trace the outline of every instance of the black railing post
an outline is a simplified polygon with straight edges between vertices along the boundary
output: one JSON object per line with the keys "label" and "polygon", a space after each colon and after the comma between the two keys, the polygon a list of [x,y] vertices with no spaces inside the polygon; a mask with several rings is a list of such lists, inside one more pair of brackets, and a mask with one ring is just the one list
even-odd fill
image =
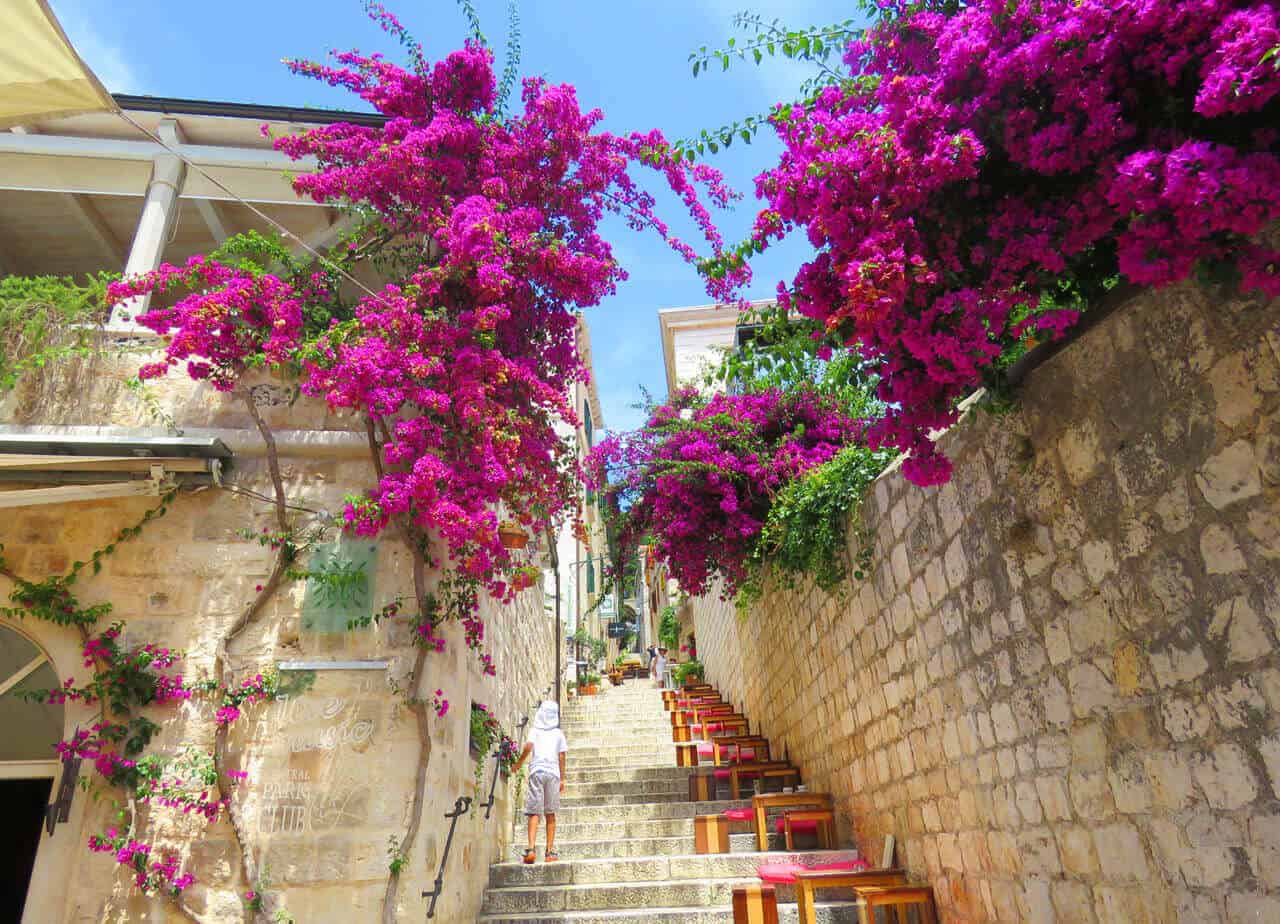
{"label": "black railing post", "polygon": [[[495,803],[495,796],[497,780],[501,771],[501,762],[499,754],[495,754],[495,769],[488,800],[482,805],[485,809],[485,818],[487,821],[490,817],[492,808]],[[517,726],[518,736],[527,725],[530,719],[526,715]]]}
{"label": "black railing post", "polygon": [[429,920],[434,917],[436,903],[442,892],[444,872],[450,851],[458,819],[470,810],[472,802],[470,797],[463,796],[456,800],[454,810],[445,814],[445,818],[452,819],[443,854],[433,890],[423,892],[421,896],[432,898],[426,916]]}

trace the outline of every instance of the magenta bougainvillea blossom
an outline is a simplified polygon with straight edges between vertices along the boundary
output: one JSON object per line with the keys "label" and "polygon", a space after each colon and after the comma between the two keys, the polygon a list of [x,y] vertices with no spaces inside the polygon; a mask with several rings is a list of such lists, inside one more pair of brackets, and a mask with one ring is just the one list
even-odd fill
{"label": "magenta bougainvillea blossom", "polygon": [[[413,45],[414,68],[406,70],[375,56],[339,53],[336,66],[292,62],[293,71],[351,90],[389,117],[381,127],[336,123],[275,140],[275,147],[296,158],[316,157],[320,168],[294,180],[297,193],[327,204],[356,204],[367,221],[345,255],[353,260],[372,242],[396,241],[399,269],[380,292],[360,299],[348,316],[311,331],[304,319],[310,308],[331,300],[336,281],[324,272],[288,279],[200,258],[113,286],[115,299],[182,285],[194,290],[169,307],[155,307],[138,321],[170,339],[166,358],[140,370],[145,379],[185,361],[189,374],[229,391],[248,368],[264,362],[298,369],[303,392],[369,419],[383,469],[375,487],[351,499],[343,513],[349,530],[375,536],[394,521],[411,523],[441,540],[454,570],[504,598],[515,591],[505,574],[516,565],[497,534],[501,506],[525,524],[569,515],[576,500],[574,459],[555,431],[556,421],[577,422],[568,398],[570,385],[587,377],[574,342],[578,309],[598,303],[626,276],[597,227],[606,213],[621,213],[634,227],[654,229],[688,260],[697,258],[691,246],[673,237],[630,172],[638,165],[654,169],[683,202],[713,253],[722,245],[700,193],[715,208],[731,198],[715,170],[682,162],[658,132],[623,137],[598,130],[599,110],[582,111],[573,87],[532,79],[523,83],[523,112],[505,118],[497,111],[492,55],[487,47],[470,43],[431,66]],[[475,618],[467,623],[467,644],[477,647],[484,629]],[[375,18],[399,35],[399,23],[375,7]],[[727,297],[736,279],[716,281],[715,294]]]}
{"label": "magenta bougainvillea blossom", "polygon": [[[186,685],[181,674],[165,673],[184,659],[186,653],[149,643],[130,647],[122,640],[122,623],[117,622],[98,634],[86,638],[82,648],[84,666],[92,671],[92,677],[81,687],[70,678],[54,689],[25,691],[24,698],[49,703],[77,702],[99,707],[101,719],[54,746],[60,759],[89,761],[95,774],[105,783],[127,790],[132,806],[160,806],[176,813],[201,817],[211,825],[218,820],[229,804],[219,793],[217,769],[212,754],[194,749],[173,757],[142,753],[161,727],[139,711],[143,708],[186,701],[198,694],[212,694],[221,705],[217,712],[218,724],[231,724],[248,705],[273,697],[278,690],[275,676],[256,675],[231,690],[209,681]],[[118,863],[133,870],[135,885],[145,893],[178,895],[195,881],[191,874],[180,874],[177,858],[171,854],[152,862],[150,844],[112,828],[103,835],[90,836],[88,844],[92,851],[113,853]],[[227,783],[242,782],[248,775],[240,771],[227,771]]]}
{"label": "magenta bougainvillea blossom", "polygon": [[715,575],[724,579],[726,595],[733,595],[748,577],[747,567],[753,545],[763,526],[774,494],[789,481],[828,460],[857,437],[863,424],[845,415],[834,401],[810,391],[785,392],[775,389],[747,395],[716,395],[708,399],[687,388],[653,411],[643,429],[604,440],[593,450],[589,462],[589,483],[606,494],[617,518],[617,541],[626,549],[646,540],[688,593],[701,594]]}
{"label": "magenta bougainvillea blossom", "polygon": [[1116,277],[1156,287],[1181,279],[1203,264],[1236,271],[1243,287],[1280,296],[1280,254],[1250,240],[1280,216],[1280,69],[1280,3],[1269,0],[995,0],[954,3],[882,0],[888,15],[846,51],[850,80],[775,115],[773,124],[785,148],[779,164],[757,178],[757,192],[768,204],[758,217],[753,250],[801,226],[819,252],[780,293],[784,303],[815,319],[878,362],[879,394],[889,411],[866,431],[870,444],[911,451],[903,472],[921,486],[946,481],[951,470],[928,436],[956,420],[955,401],[983,380],[1003,351],[1023,338],[1060,337]]}

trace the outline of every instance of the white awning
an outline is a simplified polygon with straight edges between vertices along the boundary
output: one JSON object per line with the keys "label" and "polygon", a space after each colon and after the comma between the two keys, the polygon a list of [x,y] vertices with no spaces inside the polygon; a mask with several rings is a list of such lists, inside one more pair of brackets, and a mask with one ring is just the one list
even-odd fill
{"label": "white awning", "polygon": [[4,0],[0,14],[0,130],[41,118],[104,110],[116,111],[117,107],[111,96],[77,54],[45,0]]}

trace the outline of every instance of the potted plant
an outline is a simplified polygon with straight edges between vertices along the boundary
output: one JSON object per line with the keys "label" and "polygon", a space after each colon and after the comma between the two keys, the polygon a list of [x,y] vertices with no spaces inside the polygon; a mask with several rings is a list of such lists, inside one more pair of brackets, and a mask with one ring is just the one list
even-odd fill
{"label": "potted plant", "polygon": [[674,679],[677,684],[683,686],[689,686],[702,681],[704,676],[704,667],[698,660],[692,659],[675,666],[673,673]]}
{"label": "potted plant", "polygon": [[596,695],[598,692],[598,685],[600,681],[600,675],[588,672],[584,675],[580,692],[581,695],[586,696]]}
{"label": "potted plant", "polygon": [[504,520],[499,525],[499,535],[504,548],[515,550],[522,549],[527,545],[529,539],[528,535],[520,524],[513,520]]}

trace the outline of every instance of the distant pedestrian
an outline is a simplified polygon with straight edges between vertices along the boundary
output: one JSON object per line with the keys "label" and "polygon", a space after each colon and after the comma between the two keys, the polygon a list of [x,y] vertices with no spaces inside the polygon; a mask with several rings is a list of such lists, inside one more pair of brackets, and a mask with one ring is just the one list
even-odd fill
{"label": "distant pedestrian", "polygon": [[523,863],[532,864],[536,859],[536,846],[539,817],[546,816],[546,850],[544,856],[546,862],[556,862],[559,858],[554,849],[556,818],[561,796],[565,790],[564,776],[568,747],[567,740],[559,725],[559,707],[554,701],[544,701],[537,711],[529,737],[511,773],[518,772],[526,760],[532,755],[524,812],[528,819],[528,846],[523,858]]}
{"label": "distant pedestrian", "polygon": [[658,687],[663,687],[665,682],[665,676],[667,665],[667,649],[664,647],[659,647],[655,664],[656,670],[656,679]]}
{"label": "distant pedestrian", "polygon": [[651,678],[654,674],[654,669],[656,665],[657,651],[657,646],[651,644],[646,651],[647,657],[646,668]]}

